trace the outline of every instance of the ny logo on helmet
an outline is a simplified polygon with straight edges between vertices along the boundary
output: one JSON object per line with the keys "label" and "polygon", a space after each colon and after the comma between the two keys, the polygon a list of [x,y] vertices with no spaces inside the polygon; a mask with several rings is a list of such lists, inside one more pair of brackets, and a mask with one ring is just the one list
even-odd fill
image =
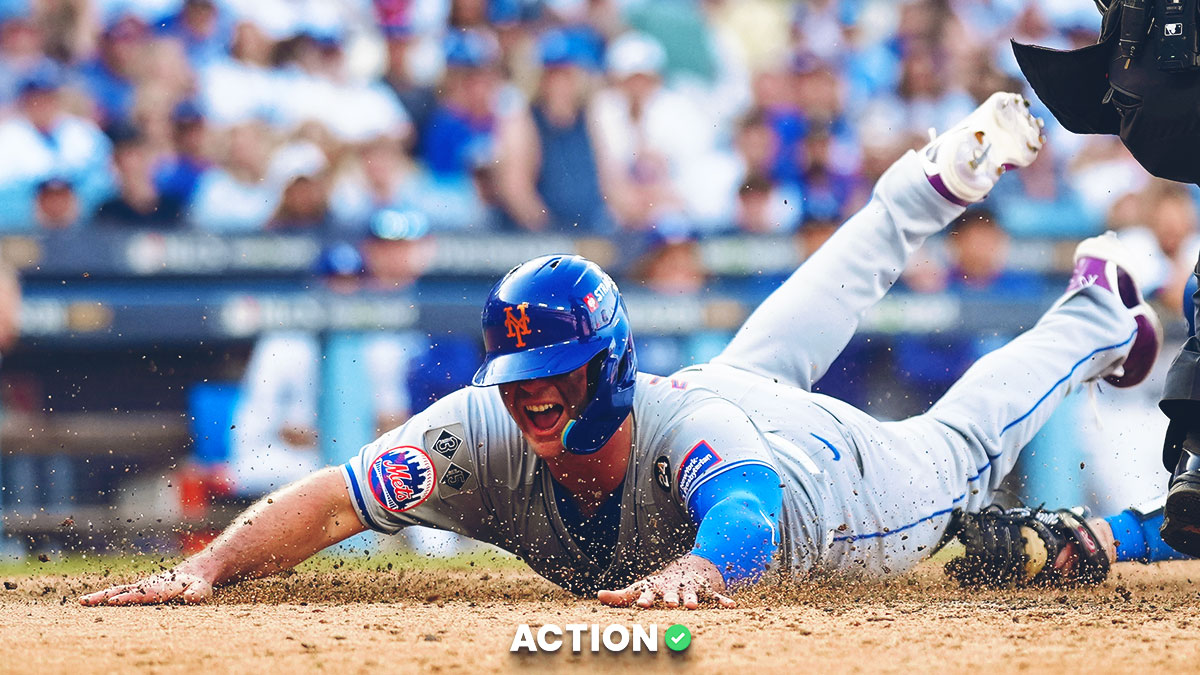
{"label": "ny logo on helmet", "polygon": [[507,337],[516,338],[515,347],[522,347],[526,346],[522,336],[532,334],[529,325],[529,318],[526,313],[526,308],[528,303],[523,302],[516,306],[520,316],[514,315],[513,308],[508,306],[504,307],[505,315],[505,326],[507,330]]}

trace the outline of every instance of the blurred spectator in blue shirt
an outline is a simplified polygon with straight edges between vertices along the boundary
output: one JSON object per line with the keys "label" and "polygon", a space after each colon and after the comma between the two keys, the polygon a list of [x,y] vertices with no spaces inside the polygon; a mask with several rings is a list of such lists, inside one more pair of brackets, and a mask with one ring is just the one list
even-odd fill
{"label": "blurred spectator in blue shirt", "polygon": [[1068,171],[1060,150],[1052,142],[1046,144],[1034,163],[1018,172],[1011,172],[999,181],[989,198],[989,204],[998,215],[1009,233],[1017,237],[1047,237],[1073,239],[1084,238],[1099,233],[1101,224],[1093,211],[1084,207],[1081,199],[1067,179]]}
{"label": "blurred spectator in blue shirt", "polygon": [[278,88],[276,75],[272,69],[271,58],[275,43],[259,25],[242,18],[235,25],[228,58],[219,59],[200,66],[198,70],[199,97],[206,116],[213,123],[221,126],[242,124],[251,119],[272,121],[276,113]]}
{"label": "blurred spectator in blue shirt", "polygon": [[599,234],[611,232],[612,224],[601,189],[604,148],[600,147],[591,126],[587,110],[589,51],[581,36],[563,30],[549,30],[537,42],[542,71],[536,96],[527,109],[506,118],[498,133],[498,188],[509,217],[524,229]]}
{"label": "blurred spectator in blue shirt", "polygon": [[496,67],[500,49],[493,34],[479,30],[469,29],[451,32],[446,39],[446,73],[441,91],[442,97],[429,120],[423,134],[421,154],[430,170],[439,177],[464,177],[471,168],[472,155],[479,152],[481,146],[491,145],[496,120],[495,109],[499,81]]}
{"label": "blurred spectator in blue shirt", "polygon": [[699,227],[709,227],[722,217],[727,225],[730,200],[728,174],[719,170],[725,156],[717,151],[718,129],[713,119],[687,97],[665,85],[662,74],[667,58],[662,46],[650,36],[629,31],[612,41],[605,56],[610,85],[596,94],[591,112],[601,145],[609,151],[616,167],[609,202],[622,225],[634,229],[646,229],[665,217],[683,216]]}
{"label": "blurred spectator in blue shirt", "polygon": [[184,0],[183,5],[178,12],[167,19],[158,27],[158,32],[180,40],[191,63],[197,65],[212,61],[224,56],[230,39],[230,27],[223,22],[220,11],[215,0]]}
{"label": "blurred spectator in blue shirt", "polygon": [[983,207],[973,207],[950,224],[946,241],[950,267],[946,276],[947,290],[958,295],[1018,298],[1035,298],[1042,290],[1042,285],[1035,274],[1013,269],[1008,264],[1010,237],[1000,225],[993,212]]}
{"label": "blurred spectator in blue shirt", "polygon": [[87,215],[112,187],[109,170],[110,142],[92,121],[65,112],[62,98],[63,74],[55,67],[47,64],[28,73],[19,84],[17,113],[0,123],[0,145],[4,158],[0,163],[0,226],[27,228],[32,218],[34,191],[39,182],[50,177],[62,177],[71,182],[83,213]]}
{"label": "blurred spectator in blue shirt", "polygon": [[1145,295],[1154,297],[1175,314],[1181,310],[1183,290],[1193,275],[1200,250],[1200,218],[1195,197],[1188,187],[1177,183],[1155,179],[1136,196],[1141,224],[1133,225],[1117,231],[1121,240],[1132,254],[1130,260]]}
{"label": "blurred spectator in blue shirt", "polygon": [[313,143],[301,141],[280,148],[271,159],[267,172],[266,181],[279,195],[278,205],[267,227],[272,230],[301,231],[324,233],[333,225],[329,205],[329,162],[323,151]]}
{"label": "blurred spectator in blue shirt", "polygon": [[880,97],[869,106],[859,133],[875,133],[907,134],[924,138],[931,127],[939,131],[949,129],[977,107],[968,94],[956,87],[950,76],[950,67],[943,49],[936,44],[924,41],[910,41],[904,47],[901,65],[901,76],[894,95]]}
{"label": "blurred spectator in blue shirt", "polygon": [[80,207],[71,182],[63,178],[53,177],[42,181],[36,186],[34,212],[34,220],[41,231],[60,231],[73,229],[80,223]]}
{"label": "blurred spectator in blue shirt", "polygon": [[787,73],[764,76],[760,91],[763,106],[779,140],[779,147],[772,172],[774,179],[784,183],[801,183],[800,164],[803,159],[802,141],[815,129],[821,129],[828,137],[833,147],[829,155],[831,168],[839,172],[850,172],[859,164],[859,151],[854,129],[845,112],[844,82],[832,65],[817,59],[810,54],[799,54],[792,58]]}
{"label": "blurred spectator in blue shirt", "polygon": [[734,229],[749,233],[793,232],[802,215],[801,195],[796,184],[782,183],[772,178],[780,146],[779,139],[766,113],[761,109],[754,109],[745,115],[739,123],[734,141],[733,170],[736,182],[732,190],[736,192],[732,220]]}
{"label": "blurred spectator in blue shirt", "polygon": [[145,135],[138,128],[120,123],[108,132],[113,144],[113,159],[118,177],[119,194],[103,204],[95,215],[95,222],[108,225],[142,228],[167,229],[181,225],[182,203],[175,198],[160,193],[153,179],[153,156]]}
{"label": "blurred spectator in blue shirt", "polygon": [[683,221],[671,217],[657,224],[647,236],[646,252],[633,264],[631,275],[642,287],[657,293],[671,295],[694,295],[703,290],[708,280],[708,273],[701,256],[699,240]]}
{"label": "blurred spectator in blue shirt", "polygon": [[44,53],[43,37],[42,32],[30,15],[32,9],[25,0],[20,0],[16,3],[0,3],[0,109],[16,101],[18,86],[23,78],[36,68],[52,65]]}
{"label": "blurred spectator in blue shirt", "polygon": [[419,35],[415,34],[408,22],[397,19],[395,23],[385,23],[382,27],[386,48],[386,63],[382,81],[395,92],[407,113],[413,128],[412,147],[423,148],[423,135],[438,103],[436,87],[431,84],[421,83],[415,78],[411,62],[412,56],[419,46]]}
{"label": "blurred spectator in blue shirt", "polygon": [[265,181],[269,151],[265,125],[258,121],[249,121],[233,127],[228,134],[224,164],[209,169],[201,176],[189,211],[191,222],[201,229],[221,233],[260,231],[270,219],[278,203],[279,190]]}
{"label": "blurred spectator in blue shirt", "polygon": [[851,213],[866,202],[869,191],[868,187],[857,173],[846,169],[844,163],[840,166],[836,157],[837,142],[833,133],[827,126],[814,126],[794,151],[803,201],[803,210],[808,210],[840,220],[840,215]]}
{"label": "blurred spectator in blue shirt", "polygon": [[139,68],[145,67],[143,60],[149,35],[147,27],[142,20],[131,14],[121,14],[109,22],[100,36],[99,49],[97,57],[83,64],[79,70],[84,86],[97,104],[100,121],[105,126],[119,122],[128,121],[134,102],[136,87],[135,78]]}
{"label": "blurred spectator in blue shirt", "polygon": [[202,174],[211,167],[208,144],[209,133],[207,121],[198,105],[192,101],[184,101],[175,106],[170,117],[173,154],[162,161],[155,171],[155,183],[163,197],[172,199],[185,206],[191,202]]}
{"label": "blurred spectator in blue shirt", "polygon": [[345,164],[333,182],[331,207],[339,228],[349,235],[365,231],[374,215],[386,209],[421,212],[428,220],[431,231],[441,231],[485,228],[489,222],[486,209],[470,180],[452,181],[438,180],[404,154],[403,141],[393,136],[383,136],[362,147],[359,161]]}

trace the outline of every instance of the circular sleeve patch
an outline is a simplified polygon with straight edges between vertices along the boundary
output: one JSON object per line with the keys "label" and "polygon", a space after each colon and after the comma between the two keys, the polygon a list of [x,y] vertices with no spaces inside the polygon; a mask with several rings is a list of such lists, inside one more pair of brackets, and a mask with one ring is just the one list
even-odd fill
{"label": "circular sleeve patch", "polygon": [[424,502],[432,493],[436,484],[436,471],[430,458],[422,449],[412,446],[400,446],[383,451],[369,466],[369,487],[376,501],[387,511],[397,513],[409,510]]}

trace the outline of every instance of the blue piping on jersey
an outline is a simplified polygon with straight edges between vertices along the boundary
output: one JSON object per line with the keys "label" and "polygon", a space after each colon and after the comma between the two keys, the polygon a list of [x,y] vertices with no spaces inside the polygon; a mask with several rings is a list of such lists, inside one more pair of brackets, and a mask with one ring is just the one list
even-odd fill
{"label": "blue piping on jersey", "polygon": [[833,453],[833,461],[839,461],[841,454],[833,444],[824,438],[814,433],[809,434],[827,446]]}
{"label": "blue piping on jersey", "polygon": [[343,465],[343,469],[348,473],[349,483],[352,487],[353,495],[355,499],[356,505],[365,523],[373,529],[381,532],[382,530],[370,515],[360,489],[356,476],[352,467],[348,463]]}
{"label": "blue piping on jersey", "polygon": [[1055,383],[1034,405],[1030,410],[1008,424],[1000,431],[1000,437],[1008,430],[1025,419],[1035,411],[1040,405],[1059,385],[1068,380],[1078,367],[1097,354],[1101,352],[1121,347],[1129,343],[1136,337],[1137,330],[1136,327],[1127,339],[1119,343],[1096,349],[1075,363],[1067,374]]}
{"label": "blue piping on jersey", "polygon": [[[1136,337],[1137,329],[1135,328],[1130,337],[1119,343],[1096,349],[1075,363],[1067,374],[1052,385],[1050,389],[1038,399],[1036,403],[1026,412],[1005,426],[1000,432],[1000,436],[1025,419],[1035,411],[1057,387],[1070,378],[1077,368],[1092,357],[1101,352],[1122,347],[1130,342]],[[1002,454],[993,455],[985,453],[988,460],[983,466],[979,467],[976,474],[968,479],[968,483],[978,480],[982,475]]]}
{"label": "blue piping on jersey", "polygon": [[[1073,373],[1085,362],[1097,354],[1113,349],[1119,348],[1129,343],[1137,336],[1136,328],[1125,341],[1096,349],[1075,363],[1066,375],[1053,384],[1049,390],[1039,398],[1032,408],[1005,426],[1000,433],[1001,436],[1011,428],[1030,416],[1049,396],[1055,389],[1070,378]],[[913,522],[885,532],[877,532],[859,535],[843,535],[834,537],[835,542],[859,539],[880,538],[909,529],[938,516],[951,512],[954,507],[940,510]],[[990,468],[996,459],[1000,458],[1001,454],[994,455],[987,454],[988,462],[978,469],[975,475],[967,479],[968,483],[978,480],[986,470]],[[965,499],[966,493],[952,500],[953,505]],[[813,434],[817,438],[833,449],[828,442]]]}
{"label": "blue piping on jersey", "polygon": [[[908,524],[883,532],[876,532],[865,534],[857,534],[834,536],[834,542],[847,541],[852,541],[860,539],[881,538],[905,531],[934,518],[951,512],[956,507],[951,507],[942,509]],[[956,504],[966,498],[966,492],[953,500],[951,504]]]}

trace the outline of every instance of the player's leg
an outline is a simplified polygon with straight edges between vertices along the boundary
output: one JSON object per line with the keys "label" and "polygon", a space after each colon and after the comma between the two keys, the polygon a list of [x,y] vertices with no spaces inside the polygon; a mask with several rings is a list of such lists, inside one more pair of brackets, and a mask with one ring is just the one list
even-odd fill
{"label": "player's leg", "polygon": [[926,238],[944,228],[969,204],[983,199],[1006,168],[1029,165],[1041,146],[1040,121],[1032,116],[1020,95],[997,93],[955,128],[933,140],[921,153],[908,152],[881,177],[868,204],[850,219],[751,315],[724,351],[712,361],[756,373],[808,390],[824,373],[852,337],[863,314],[888,291]]}
{"label": "player's leg", "polygon": [[1143,300],[1124,260],[1125,249],[1112,234],[1084,241],[1076,252],[1077,266],[1066,295],[1031,329],[1004,347],[980,359],[923,417],[945,428],[968,460],[976,464],[968,475],[971,485],[965,507],[972,510],[992,502],[992,494],[1013,466],[1021,449],[1029,442],[1067,394],[1101,378],[1116,386],[1129,387],[1145,379],[1161,346],[1162,330],[1152,309]]}
{"label": "player's leg", "polygon": [[933,550],[956,507],[975,512],[993,501],[994,493],[1024,447],[1067,394],[1101,378],[1126,387],[1145,377],[1161,344],[1161,329],[1123,267],[1108,261],[1121,256],[1114,238],[1102,237],[1081,244],[1076,272],[1066,295],[1031,329],[1005,346],[983,357],[925,414],[863,433],[865,439],[857,443],[862,459],[862,478],[842,477],[840,482],[852,487],[846,532],[835,536],[834,554],[856,558],[869,568],[903,569]]}

